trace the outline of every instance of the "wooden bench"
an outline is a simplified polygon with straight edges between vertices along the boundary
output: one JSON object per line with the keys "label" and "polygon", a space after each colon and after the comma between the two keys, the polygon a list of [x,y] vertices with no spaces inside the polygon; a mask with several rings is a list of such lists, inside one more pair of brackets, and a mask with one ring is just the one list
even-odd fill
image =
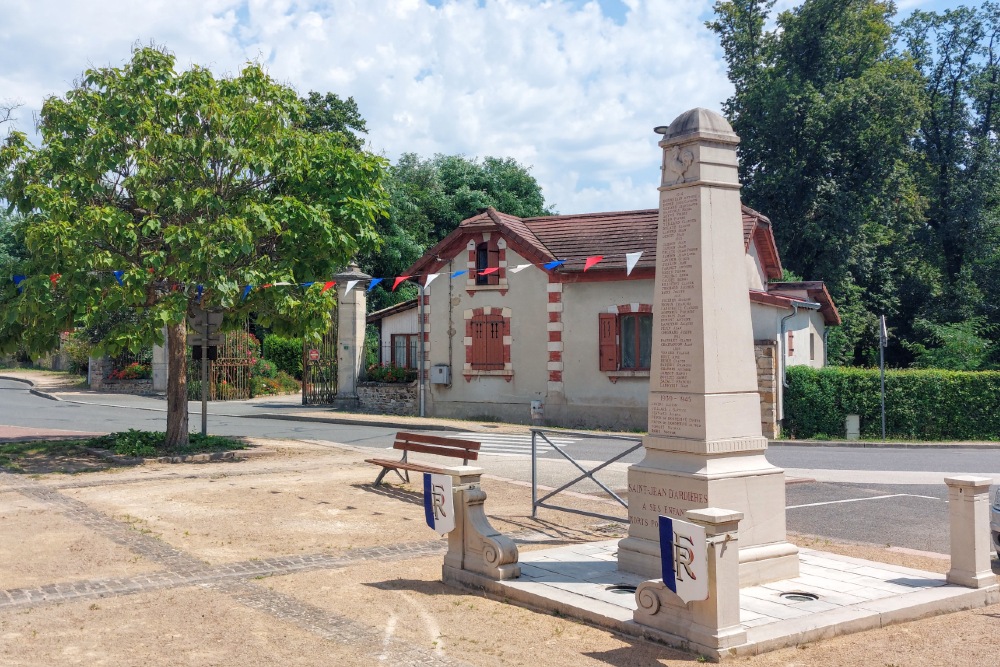
{"label": "wooden bench", "polygon": [[380,459],[366,459],[365,462],[380,466],[382,470],[375,481],[375,485],[380,484],[384,477],[391,469],[405,482],[409,482],[409,471],[425,473],[441,474],[447,472],[440,468],[407,460],[408,453],[415,452],[454,458],[463,460],[463,465],[467,465],[469,461],[478,459],[480,443],[475,441],[405,432],[397,432],[392,449],[403,451],[402,458],[398,460]]}

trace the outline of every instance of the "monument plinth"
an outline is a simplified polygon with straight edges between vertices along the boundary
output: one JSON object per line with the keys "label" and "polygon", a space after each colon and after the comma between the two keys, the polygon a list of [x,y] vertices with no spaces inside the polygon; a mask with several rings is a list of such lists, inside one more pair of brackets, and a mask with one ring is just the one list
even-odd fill
{"label": "monument plinth", "polygon": [[740,527],[740,584],[745,586],[798,576],[797,548],[786,541],[784,473],[765,459],[767,440],[762,435],[747,280],[736,150],[739,139],[724,118],[703,108],[683,113],[661,132],[663,155],[659,210],[648,424],[643,461],[628,468],[630,534],[619,545],[619,569],[655,579],[661,575],[658,516],[683,517],[686,511],[720,506],[744,513]]}

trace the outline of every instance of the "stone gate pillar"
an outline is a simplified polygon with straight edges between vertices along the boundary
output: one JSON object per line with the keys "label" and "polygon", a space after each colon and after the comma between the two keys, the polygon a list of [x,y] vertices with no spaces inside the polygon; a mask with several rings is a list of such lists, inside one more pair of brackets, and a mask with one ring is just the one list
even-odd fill
{"label": "stone gate pillar", "polygon": [[152,376],[152,388],[154,392],[160,392],[164,393],[167,391],[168,371],[168,344],[166,326],[163,329],[164,342],[162,346],[158,345],[154,345],[152,351],[152,362],[151,366]]}
{"label": "stone gate pillar", "polygon": [[[357,263],[352,263],[347,271],[335,276],[338,301],[337,316],[337,392],[333,404],[336,409],[354,410],[359,407],[357,385],[363,369],[364,357],[364,343],[366,323],[366,295],[367,281],[372,277],[360,271]],[[348,293],[347,286],[352,281],[358,281]]]}
{"label": "stone gate pillar", "polygon": [[724,117],[702,108],[684,112],[666,128],[661,128],[663,157],[658,226],[648,430],[644,439],[645,459],[628,470],[629,534],[619,545],[619,568],[653,579],[661,577],[658,515],[683,518],[686,511],[715,507],[727,507],[745,516],[739,528],[740,585],[744,586],[798,576],[797,548],[786,541],[784,472],[766,461],[767,438],[763,438],[746,271],[736,149],[739,140]]}

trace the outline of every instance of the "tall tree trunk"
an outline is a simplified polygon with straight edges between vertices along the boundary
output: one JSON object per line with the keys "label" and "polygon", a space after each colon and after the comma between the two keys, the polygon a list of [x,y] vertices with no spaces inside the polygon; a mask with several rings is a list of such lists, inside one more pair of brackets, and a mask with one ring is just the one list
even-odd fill
{"label": "tall tree trunk", "polygon": [[176,450],[189,444],[189,430],[187,384],[187,344],[186,340],[187,330],[187,323],[183,321],[177,324],[167,325],[168,359],[167,407],[167,426],[165,447],[169,450]]}

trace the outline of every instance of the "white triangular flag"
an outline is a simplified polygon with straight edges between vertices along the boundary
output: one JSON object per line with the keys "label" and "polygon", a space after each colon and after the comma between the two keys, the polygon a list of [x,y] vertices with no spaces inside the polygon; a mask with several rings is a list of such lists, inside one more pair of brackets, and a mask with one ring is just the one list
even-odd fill
{"label": "white triangular flag", "polygon": [[626,253],[627,272],[627,276],[630,275],[640,258],[642,254],[642,251],[639,252]]}
{"label": "white triangular flag", "polygon": [[280,281],[282,282],[276,282],[272,284],[275,286],[287,286],[292,284],[292,283],[285,281]]}
{"label": "white triangular flag", "polygon": [[441,274],[438,273],[427,274],[424,286],[424,288],[427,289],[433,281],[435,279]]}
{"label": "white triangular flag", "polygon": [[345,295],[351,291],[360,281],[358,280],[350,280],[347,284],[345,291]]}
{"label": "white triangular flag", "polygon": [[509,269],[507,270],[511,273],[517,273],[533,265],[531,264],[522,264]]}

